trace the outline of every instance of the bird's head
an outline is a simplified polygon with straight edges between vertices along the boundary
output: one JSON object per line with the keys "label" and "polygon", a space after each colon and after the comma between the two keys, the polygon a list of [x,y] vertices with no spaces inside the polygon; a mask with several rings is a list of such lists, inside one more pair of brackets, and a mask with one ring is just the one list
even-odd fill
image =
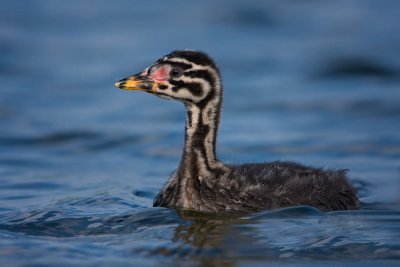
{"label": "bird's head", "polygon": [[221,95],[222,86],[220,80],[219,70],[213,60],[206,54],[202,52],[185,50],[181,51],[175,51],[161,58],[140,73],[133,75],[119,81],[115,85],[116,87],[127,90],[140,90],[151,93],[163,98],[177,100],[186,103],[198,104],[208,100],[212,99]]}

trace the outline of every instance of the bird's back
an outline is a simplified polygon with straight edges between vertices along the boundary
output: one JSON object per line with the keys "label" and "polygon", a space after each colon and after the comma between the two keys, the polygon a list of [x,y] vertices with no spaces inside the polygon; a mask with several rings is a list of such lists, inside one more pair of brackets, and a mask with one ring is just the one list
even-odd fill
{"label": "bird's back", "polygon": [[350,184],[347,179],[345,170],[334,171],[304,166],[296,163],[275,161],[270,163],[259,163],[230,166],[231,172],[229,179],[230,183],[230,189],[236,192],[235,196],[239,199],[244,199],[247,203],[251,202],[255,210],[270,209],[298,205],[310,205],[325,211],[352,209],[359,209],[359,203],[355,190]]}

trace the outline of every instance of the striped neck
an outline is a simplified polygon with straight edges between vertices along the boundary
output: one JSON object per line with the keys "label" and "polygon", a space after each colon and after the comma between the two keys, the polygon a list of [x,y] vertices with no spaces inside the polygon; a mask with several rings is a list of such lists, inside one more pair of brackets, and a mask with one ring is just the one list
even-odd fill
{"label": "striped neck", "polygon": [[216,144],[217,132],[219,124],[222,98],[222,89],[218,87],[213,93],[202,102],[197,104],[187,103],[186,108],[187,113],[185,131],[185,142],[184,149],[178,172],[180,188],[180,193],[194,193],[191,189],[206,179],[216,179],[227,170],[222,162],[218,161],[216,154]]}
{"label": "striped neck", "polygon": [[181,171],[184,171],[185,177],[191,177],[200,179],[211,176],[214,169],[219,165],[216,156],[216,141],[220,112],[220,107],[211,107],[211,103],[207,104],[209,105],[201,106],[190,104],[185,105],[187,113],[185,131],[185,142],[183,154],[180,166]]}

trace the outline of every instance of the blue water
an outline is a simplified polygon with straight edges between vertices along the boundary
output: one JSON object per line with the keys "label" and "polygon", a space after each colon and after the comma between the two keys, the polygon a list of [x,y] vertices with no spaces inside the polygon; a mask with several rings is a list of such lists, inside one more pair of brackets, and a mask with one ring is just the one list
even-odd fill
{"label": "blue water", "polygon": [[[0,261],[3,266],[49,266],[77,264],[81,266],[176,266],[264,266],[268,265],[299,266],[399,266],[400,260],[400,2],[363,0],[317,1],[84,1],[10,1],[1,2],[0,16]],[[240,217],[216,216],[152,207],[152,199],[178,163],[183,143],[184,111],[182,104],[156,98],[144,93],[123,91],[113,88],[113,82],[143,69],[159,57],[173,50],[182,48],[201,49],[212,55],[220,66],[225,86],[223,118],[218,141],[218,156],[231,163],[277,160],[293,160],[309,165],[331,168],[346,168],[362,202],[362,210],[324,213],[307,206],[262,212]]]}

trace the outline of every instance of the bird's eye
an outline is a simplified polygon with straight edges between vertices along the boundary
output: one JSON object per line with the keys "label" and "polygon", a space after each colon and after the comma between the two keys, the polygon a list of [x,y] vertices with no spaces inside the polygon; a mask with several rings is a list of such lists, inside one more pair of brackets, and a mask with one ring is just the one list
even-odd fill
{"label": "bird's eye", "polygon": [[179,69],[172,69],[170,72],[170,77],[173,78],[177,78],[181,76],[182,75],[182,71]]}

